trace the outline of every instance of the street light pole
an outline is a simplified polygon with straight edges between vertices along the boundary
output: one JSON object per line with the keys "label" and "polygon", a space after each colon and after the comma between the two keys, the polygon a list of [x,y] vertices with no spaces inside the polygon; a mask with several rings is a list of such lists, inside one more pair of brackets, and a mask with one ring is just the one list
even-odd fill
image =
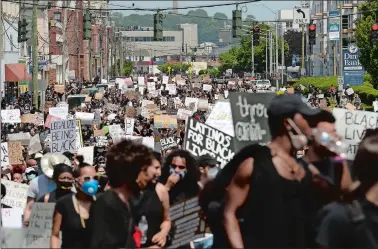
{"label": "street light pole", "polygon": [[275,57],[276,57],[276,82],[277,92],[279,88],[279,82],[277,78],[278,72],[279,72],[278,67],[279,66],[278,59],[278,48],[279,50],[278,41],[278,13],[276,13],[276,23],[275,27],[276,29],[276,33],[275,46],[276,52],[274,53],[276,53]]}

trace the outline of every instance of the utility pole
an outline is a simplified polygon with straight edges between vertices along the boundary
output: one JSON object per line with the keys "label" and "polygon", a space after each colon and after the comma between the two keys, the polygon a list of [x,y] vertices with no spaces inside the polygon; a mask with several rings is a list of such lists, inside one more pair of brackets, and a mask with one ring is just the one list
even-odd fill
{"label": "utility pole", "polygon": [[279,46],[278,45],[278,35],[279,37],[278,30],[278,13],[276,16],[276,23],[275,27],[276,31],[275,48],[276,50],[275,54],[276,53],[275,57],[276,57],[276,82],[277,92],[279,89],[279,81],[277,77],[278,75],[279,70],[278,55]]}
{"label": "utility pole", "polygon": [[253,33],[252,31],[251,38],[251,69],[252,77],[256,76],[255,75],[254,62],[254,40]]}
{"label": "utility pole", "polygon": [[100,26],[100,35],[99,39],[100,43],[100,84],[102,83],[103,75],[104,75],[103,68],[103,50],[103,43],[104,29],[102,11],[102,7],[100,10],[100,21],[101,19]]}
{"label": "utility pole", "polygon": [[[282,38],[281,41],[281,84],[283,88],[284,82],[284,77],[285,61],[284,56],[285,58],[284,45],[284,34],[282,31],[281,38]],[[281,22],[281,29],[283,32],[282,24]],[[277,90],[278,92],[278,89]]]}
{"label": "utility pole", "polygon": [[[89,82],[92,83],[92,35],[91,37],[88,41],[88,74]],[[88,3],[88,8],[90,8],[91,7],[90,2],[90,0],[88,0],[87,5]]]}
{"label": "utility pole", "polygon": [[266,43],[265,46],[266,44],[265,51],[265,77],[267,80],[268,68],[268,44],[269,34],[269,30],[267,34],[266,32],[266,40],[265,38]]}
{"label": "utility pole", "polygon": [[[38,17],[37,8],[38,0],[33,0],[33,10],[32,31],[32,51],[33,71],[32,75],[33,91],[33,104],[36,109],[39,109],[38,102],[38,52],[37,54],[38,46],[38,32],[37,25]],[[2,49],[4,47],[1,47],[1,51]]]}
{"label": "utility pole", "polygon": [[270,65],[269,66],[269,71],[271,77],[273,70],[272,72],[273,66],[273,48],[272,33],[273,32],[269,31],[269,44],[270,42],[269,49],[269,59],[270,57],[269,61]]}
{"label": "utility pole", "polygon": [[[69,1],[63,1],[63,13],[64,17],[63,24],[63,32],[62,30],[63,39],[62,46],[63,44],[62,53],[63,51],[62,64],[63,64],[62,67],[63,68],[62,73],[62,80],[64,88],[65,89],[66,70],[66,60],[68,60],[67,57],[67,37],[66,33],[67,25],[67,10],[66,6],[70,4]],[[66,99],[66,93],[64,89],[63,100],[64,102]],[[34,73],[34,70],[33,71]]]}
{"label": "utility pole", "polygon": [[[0,75],[2,75],[2,64],[4,53],[3,49],[4,45],[4,32],[2,23],[0,23]],[[0,87],[0,103],[1,103],[3,95],[3,93],[5,97],[5,86],[4,89],[1,89]],[[0,13],[2,19],[2,0],[0,0]],[[0,133],[1,131],[1,118],[0,120]],[[3,85],[3,82],[0,82],[1,83],[0,85]],[[1,149],[0,151],[0,156],[1,154]]]}
{"label": "utility pole", "polygon": [[303,75],[302,72],[304,72],[305,68],[305,26],[306,25],[302,24],[302,47],[301,64],[301,75]]}
{"label": "utility pole", "polygon": [[119,46],[120,58],[120,74],[119,74],[120,76],[124,76],[124,69],[123,71],[124,65],[124,46],[122,37],[121,32],[120,30],[119,32],[119,39],[120,39],[119,43],[120,47]]}
{"label": "utility pole", "polygon": [[[79,34],[78,28],[79,18],[79,11],[81,14],[82,6],[78,6],[79,10],[76,11],[76,21],[75,30],[77,42],[77,59],[78,57],[77,68],[78,74],[77,76],[80,83],[81,81],[81,40]],[[82,5],[82,1],[77,2],[77,3]]]}
{"label": "utility pole", "polygon": [[335,40],[332,46],[333,54],[333,76],[336,76],[337,74],[337,67],[336,54],[337,56],[336,47],[336,42]]}
{"label": "utility pole", "polygon": [[116,40],[117,38],[115,28],[114,26],[112,31],[113,41],[112,51],[113,59],[113,69],[114,69],[113,73],[114,79],[117,75],[117,71],[118,69],[117,64],[117,60],[116,56],[117,52]]}

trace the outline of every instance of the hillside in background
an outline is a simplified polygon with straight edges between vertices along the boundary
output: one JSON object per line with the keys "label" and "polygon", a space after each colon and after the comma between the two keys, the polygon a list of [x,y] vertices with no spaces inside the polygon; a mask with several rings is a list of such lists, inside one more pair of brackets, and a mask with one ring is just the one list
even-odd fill
{"label": "hillside in background", "polygon": [[[163,24],[164,30],[175,30],[177,25],[178,24],[189,23],[198,24],[198,29],[199,43],[208,42],[219,43],[219,28],[222,28],[226,25],[232,25],[231,21],[226,14],[217,12],[213,16],[209,16],[207,12],[201,9],[191,10],[186,14],[174,14],[170,12],[166,14]],[[126,16],[122,14],[117,12],[112,14],[112,21],[115,21],[117,27],[139,26],[146,27],[153,27],[153,14],[145,14],[141,15],[137,14],[133,14]],[[247,16],[244,22],[249,22],[253,20],[253,16]]]}

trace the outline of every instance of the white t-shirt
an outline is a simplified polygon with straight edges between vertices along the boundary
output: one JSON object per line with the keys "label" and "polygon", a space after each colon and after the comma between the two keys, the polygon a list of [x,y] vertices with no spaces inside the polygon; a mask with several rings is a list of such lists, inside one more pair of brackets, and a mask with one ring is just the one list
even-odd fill
{"label": "white t-shirt", "polygon": [[47,193],[54,191],[56,188],[56,183],[45,175],[43,174],[33,179],[30,184],[28,189],[27,196],[33,198],[37,201],[38,200]]}

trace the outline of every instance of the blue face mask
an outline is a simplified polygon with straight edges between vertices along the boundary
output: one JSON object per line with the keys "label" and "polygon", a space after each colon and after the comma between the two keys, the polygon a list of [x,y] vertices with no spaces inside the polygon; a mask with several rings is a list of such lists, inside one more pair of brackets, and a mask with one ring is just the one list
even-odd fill
{"label": "blue face mask", "polygon": [[184,178],[186,174],[186,171],[182,172],[174,172],[176,171],[172,168],[170,168],[170,174],[175,174],[179,176],[180,178],[180,180]]}
{"label": "blue face mask", "polygon": [[86,194],[90,196],[94,196],[97,192],[98,190],[98,186],[99,184],[97,180],[91,180],[86,182],[81,186],[81,190]]}
{"label": "blue face mask", "polygon": [[30,174],[28,175],[27,176],[28,181],[29,180],[34,180],[32,179],[36,178],[37,175],[35,174]]}

